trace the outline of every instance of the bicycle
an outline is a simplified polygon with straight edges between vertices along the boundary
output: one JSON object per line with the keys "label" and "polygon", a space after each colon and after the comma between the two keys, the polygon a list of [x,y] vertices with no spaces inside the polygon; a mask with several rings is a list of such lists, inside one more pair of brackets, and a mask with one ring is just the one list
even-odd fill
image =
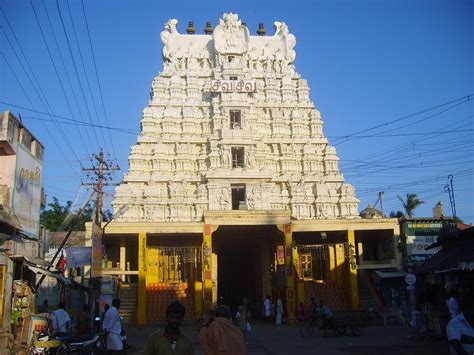
{"label": "bicycle", "polygon": [[315,328],[317,328],[322,336],[328,336],[328,330],[332,330],[335,334],[344,335],[347,331],[347,327],[343,324],[339,324],[335,319],[331,318],[327,319],[321,314],[312,314],[308,320],[301,325],[300,330],[300,335],[304,338],[310,338],[313,334]]}

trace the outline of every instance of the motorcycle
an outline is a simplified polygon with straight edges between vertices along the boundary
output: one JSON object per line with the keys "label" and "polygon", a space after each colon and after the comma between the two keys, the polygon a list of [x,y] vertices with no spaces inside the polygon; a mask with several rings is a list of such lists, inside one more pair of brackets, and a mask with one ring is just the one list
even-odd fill
{"label": "motorcycle", "polygon": [[71,337],[65,336],[52,336],[35,332],[30,343],[29,349],[29,353],[37,355],[42,354],[86,354],[90,355],[101,354],[105,354],[104,348],[102,344],[100,335],[95,334]]}

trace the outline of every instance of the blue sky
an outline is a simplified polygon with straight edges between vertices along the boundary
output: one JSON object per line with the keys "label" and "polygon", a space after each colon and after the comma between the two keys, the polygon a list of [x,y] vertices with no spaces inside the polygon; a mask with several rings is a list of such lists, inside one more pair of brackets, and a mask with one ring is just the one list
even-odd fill
{"label": "blue sky", "polygon": [[[89,163],[88,156],[99,149],[95,136],[107,143],[101,145],[116,158],[122,170],[114,176],[117,183],[128,167],[127,158],[140,126],[141,112],[147,104],[152,80],[162,68],[160,35],[165,20],[177,18],[179,32],[185,32],[188,21],[193,21],[200,34],[208,20],[215,26],[222,12],[237,12],[254,35],[260,21],[264,23],[269,34],[273,34],[273,21],[285,21],[296,38],[296,70],[309,82],[312,100],[323,116],[325,133],[338,152],[341,170],[348,182],[355,185],[361,209],[377,200],[377,191],[384,191],[384,213],[402,208],[396,196],[414,192],[426,203],[417,209],[416,216],[431,216],[431,208],[439,201],[444,201],[446,214],[450,214],[448,194],[443,191],[449,174],[453,175],[456,207],[459,216],[467,222],[474,222],[474,139],[474,103],[460,98],[474,93],[473,53],[474,33],[474,2],[457,0],[443,1],[231,1],[167,1],[83,0],[104,104],[101,102],[81,0],[59,0],[62,22],[55,0],[0,0],[0,47],[0,110],[10,110],[22,116],[25,123],[45,146],[44,184],[50,201],[54,195],[63,200],[81,200],[85,193],[79,183],[87,180],[80,167]],[[29,111],[26,108],[87,122],[132,130],[133,134],[59,123],[60,131],[50,116]],[[58,74],[58,79],[43,38],[42,29]],[[439,106],[441,107],[394,122],[398,119]],[[378,125],[384,126],[353,136],[358,132]],[[109,134],[115,143],[112,151]],[[71,52],[75,59],[76,69],[71,59]],[[39,28],[31,2],[40,23]],[[109,203],[113,193],[109,190]]]}

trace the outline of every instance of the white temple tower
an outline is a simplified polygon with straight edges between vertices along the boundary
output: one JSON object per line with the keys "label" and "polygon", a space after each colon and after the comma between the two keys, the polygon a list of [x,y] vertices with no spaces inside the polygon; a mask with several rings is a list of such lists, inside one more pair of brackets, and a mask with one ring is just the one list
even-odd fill
{"label": "white temple tower", "polygon": [[170,222],[202,221],[204,211],[235,210],[288,210],[294,220],[349,219],[358,217],[358,203],[353,186],[344,182],[338,166],[338,159],[335,148],[329,145],[322,131],[323,122],[319,112],[310,99],[308,83],[295,70],[295,39],[284,22],[275,22],[274,36],[251,36],[236,14],[227,13],[211,35],[194,35],[177,33],[177,20],[169,20],[161,33],[163,60],[163,71],[153,80],[149,105],[144,109],[140,135],[129,156],[130,169],[117,189],[113,206],[116,211],[123,205],[129,205],[128,211],[121,217],[121,221],[136,222],[143,221]]}

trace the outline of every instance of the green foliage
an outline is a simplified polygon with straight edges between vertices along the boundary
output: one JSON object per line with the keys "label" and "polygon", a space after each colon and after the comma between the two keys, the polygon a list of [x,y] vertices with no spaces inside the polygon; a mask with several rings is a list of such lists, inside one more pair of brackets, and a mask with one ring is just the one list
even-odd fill
{"label": "green foliage", "polygon": [[417,194],[411,193],[407,193],[405,201],[401,196],[398,196],[398,199],[402,202],[403,206],[404,209],[408,218],[412,218],[414,214],[414,210],[420,205],[424,203],[424,201],[420,200],[417,198]]}
{"label": "green foliage", "polygon": [[[42,209],[40,216],[41,224],[51,231],[63,231],[68,229],[69,224],[75,220],[78,212],[77,210],[71,213],[70,210],[72,205],[72,201],[67,201],[65,205],[61,205],[59,201],[56,197],[53,197],[53,202],[48,204],[48,209]],[[92,220],[93,212],[93,207],[89,204],[83,212],[81,216],[75,224],[75,230],[85,230],[85,223]]]}

